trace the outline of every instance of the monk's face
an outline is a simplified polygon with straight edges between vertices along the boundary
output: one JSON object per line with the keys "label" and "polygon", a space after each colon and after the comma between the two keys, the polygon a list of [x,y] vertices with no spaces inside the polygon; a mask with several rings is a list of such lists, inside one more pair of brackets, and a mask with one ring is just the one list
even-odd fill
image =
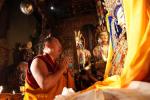
{"label": "monk's face", "polygon": [[62,46],[59,41],[58,39],[54,38],[52,38],[54,39],[50,41],[52,42],[46,42],[45,45],[43,52],[48,54],[52,54],[55,58],[58,58],[62,52]]}
{"label": "monk's face", "polygon": [[59,57],[62,52],[62,46],[59,40],[55,38],[52,44],[53,45],[52,48],[53,51],[51,52],[55,53],[57,59]]}

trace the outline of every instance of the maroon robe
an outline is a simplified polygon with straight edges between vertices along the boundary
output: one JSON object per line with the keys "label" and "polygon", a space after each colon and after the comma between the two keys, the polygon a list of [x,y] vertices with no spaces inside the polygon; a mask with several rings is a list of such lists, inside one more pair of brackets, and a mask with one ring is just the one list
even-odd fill
{"label": "maroon robe", "polygon": [[51,58],[47,53],[46,55],[42,55],[34,57],[33,60],[29,62],[29,65],[27,69],[26,76],[26,80],[29,85],[33,88],[35,89],[39,88],[39,86],[33,76],[30,70],[30,67],[32,62],[35,58],[38,58],[45,62],[47,66],[48,71],[52,73],[53,73],[57,70],[58,66],[57,68],[56,63],[53,62]]}

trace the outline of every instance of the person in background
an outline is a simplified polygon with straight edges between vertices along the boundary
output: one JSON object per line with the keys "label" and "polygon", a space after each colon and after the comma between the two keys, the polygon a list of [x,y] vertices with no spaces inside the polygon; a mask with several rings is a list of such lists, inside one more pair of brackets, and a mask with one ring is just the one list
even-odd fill
{"label": "person in background", "polygon": [[27,70],[26,77],[25,89],[25,93],[24,100],[52,100],[56,97],[55,96],[61,93],[64,87],[67,87],[74,88],[74,82],[68,70],[68,64],[71,62],[69,57],[65,57],[59,60],[59,63],[56,63],[57,60],[62,52],[62,46],[57,38],[50,36],[49,36],[45,38],[43,44],[43,54],[36,56],[32,61]]}

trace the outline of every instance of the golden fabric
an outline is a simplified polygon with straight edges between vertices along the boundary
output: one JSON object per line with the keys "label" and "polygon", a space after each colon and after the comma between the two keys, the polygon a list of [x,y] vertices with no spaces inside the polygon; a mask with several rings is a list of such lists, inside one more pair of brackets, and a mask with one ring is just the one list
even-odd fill
{"label": "golden fabric", "polygon": [[[53,100],[56,95],[61,94],[62,91],[65,86],[67,86],[66,81],[66,80],[62,74],[62,77],[61,78],[54,87],[48,90],[43,90],[39,88],[37,89],[33,89],[26,81],[25,86],[25,93],[24,100]],[[69,74],[68,79],[68,87],[74,87],[74,83],[71,76]]]}
{"label": "golden fabric", "polygon": [[150,66],[150,0],[123,0],[125,14],[127,29],[127,30],[128,50],[124,66],[124,69],[121,78],[122,86],[124,86],[128,84],[133,80],[143,80],[148,73]]}
{"label": "golden fabric", "polygon": [[[106,77],[104,81],[99,81],[97,82],[93,85],[87,89],[85,91],[88,91],[96,88],[97,89],[103,89],[101,90],[106,89],[118,88],[122,87],[120,85],[120,76],[116,75],[112,76],[107,78]],[[83,92],[84,92],[84,91],[83,91]]]}
{"label": "golden fabric", "polygon": [[[108,55],[107,62],[105,70],[104,78],[107,78],[111,69],[112,63],[111,64],[113,53],[112,40],[110,38],[109,43],[109,47],[108,52],[109,50]],[[106,16],[107,28],[107,29],[110,34],[110,30],[108,18],[110,14],[108,12]]]}
{"label": "golden fabric", "polygon": [[107,62],[105,70],[104,78],[107,78],[111,69],[112,63],[111,64],[112,59],[113,49],[111,43],[112,45],[111,41],[110,41],[109,45],[110,43],[109,48],[108,52],[109,50],[108,55]]}

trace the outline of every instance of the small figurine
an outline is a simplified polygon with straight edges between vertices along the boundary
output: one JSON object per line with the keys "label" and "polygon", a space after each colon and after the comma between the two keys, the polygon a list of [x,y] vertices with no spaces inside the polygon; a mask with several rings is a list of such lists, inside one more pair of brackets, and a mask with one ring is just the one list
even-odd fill
{"label": "small figurine", "polygon": [[32,49],[32,42],[30,41],[28,41],[25,48],[23,48],[23,53],[22,51],[23,55],[23,60],[27,62],[30,62],[28,61],[32,60],[33,56],[34,58],[34,53]]}
{"label": "small figurine", "polygon": [[90,51],[86,49],[85,48],[84,43],[85,45],[85,40],[81,33],[79,32],[81,31],[76,32],[75,30],[75,38],[77,51],[78,61],[79,65],[82,65],[84,68],[87,63],[89,64],[90,63],[90,59],[91,55]]}

